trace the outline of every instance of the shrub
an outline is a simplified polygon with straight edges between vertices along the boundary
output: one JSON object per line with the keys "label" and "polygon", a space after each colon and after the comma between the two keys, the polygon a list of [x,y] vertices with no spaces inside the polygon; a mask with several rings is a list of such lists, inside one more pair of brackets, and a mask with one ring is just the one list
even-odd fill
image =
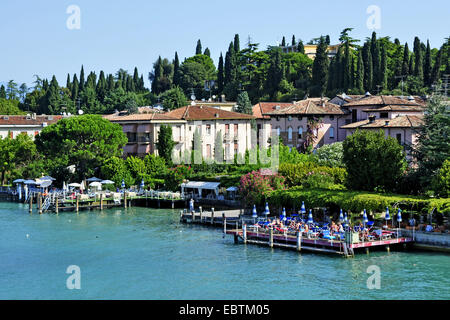
{"label": "shrub", "polygon": [[444,161],[444,162],[436,177],[433,180],[432,186],[435,193],[437,195],[441,197],[448,197],[450,194],[450,159],[448,159]]}
{"label": "shrub", "polygon": [[317,149],[316,154],[318,160],[318,164],[326,166],[335,167],[344,167],[343,158],[343,142],[336,142],[336,143],[325,145]]}
{"label": "shrub", "polygon": [[239,191],[242,196],[245,200],[247,204],[258,204],[262,203],[265,198],[274,190],[285,190],[285,178],[277,174],[275,175],[263,175],[258,171],[253,171],[243,176],[240,180]]}
{"label": "shrub", "polygon": [[311,173],[320,173],[329,175],[333,180],[333,184],[344,184],[346,179],[347,174],[345,168],[334,168],[323,166],[319,166],[314,163],[310,162],[304,162],[296,164],[282,163],[279,167],[279,173],[286,178],[287,186],[299,186],[303,184]]}

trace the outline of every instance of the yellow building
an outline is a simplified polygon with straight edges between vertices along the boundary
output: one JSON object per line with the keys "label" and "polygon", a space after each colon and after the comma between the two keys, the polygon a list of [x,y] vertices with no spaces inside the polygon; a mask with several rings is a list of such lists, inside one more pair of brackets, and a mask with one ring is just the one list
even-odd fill
{"label": "yellow building", "polygon": [[[305,45],[304,46],[305,54],[312,59],[314,59],[316,54],[317,46],[318,45],[311,45],[307,44]],[[340,46],[340,44],[335,44],[337,45],[329,45],[327,51],[330,58],[334,57],[337,53],[338,50]],[[293,45],[295,46],[287,46],[281,47],[284,53],[295,52],[297,52],[297,45]]]}

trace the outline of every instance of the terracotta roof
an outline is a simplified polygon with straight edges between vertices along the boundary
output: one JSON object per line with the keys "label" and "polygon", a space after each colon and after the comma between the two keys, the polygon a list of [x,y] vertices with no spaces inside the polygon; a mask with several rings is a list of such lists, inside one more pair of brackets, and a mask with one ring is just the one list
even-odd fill
{"label": "terracotta roof", "polygon": [[425,108],[424,106],[418,105],[388,105],[378,108],[371,108],[363,109],[364,112],[375,112],[394,111],[417,112],[424,112]]}
{"label": "terracotta roof", "polygon": [[27,120],[27,115],[0,115],[0,125],[7,126],[25,126],[32,125],[34,126],[39,125],[43,125],[43,123],[47,123],[47,126],[57,122],[64,117],[61,115],[36,115],[35,119],[30,118],[29,116]]}
{"label": "terracotta roof", "polygon": [[191,106],[191,105],[172,110],[164,115],[178,119],[189,120],[216,120],[227,119],[231,120],[246,119],[254,119],[255,117],[251,115],[236,112],[228,111],[212,107],[206,106]]}
{"label": "terracotta roof", "polygon": [[339,105],[324,101],[321,102],[320,99],[308,99],[295,102],[291,106],[278,110],[273,110],[267,114],[274,115],[296,115],[300,114],[313,115],[321,115],[328,114],[337,115],[341,115],[345,114]]}
{"label": "terracotta roof", "polygon": [[270,119],[270,116],[268,115],[267,114],[275,110],[277,106],[279,106],[281,110],[282,109],[293,106],[293,103],[289,103],[271,102],[261,102],[259,103],[254,105],[253,108],[253,114],[256,118],[261,119]]}
{"label": "terracotta roof", "polygon": [[181,120],[163,113],[153,112],[151,113],[134,114],[128,115],[120,116],[116,114],[103,116],[104,118],[113,122],[132,121],[157,121],[172,120],[176,121]]}
{"label": "terracotta roof", "polygon": [[406,98],[402,99],[398,97],[394,96],[369,96],[353,101],[344,104],[345,107],[356,106],[379,106],[384,105],[382,106],[389,105],[420,105],[415,101],[409,100]]}
{"label": "terracotta roof", "polygon": [[340,127],[343,129],[354,129],[359,128],[363,129],[378,128],[413,128],[418,127],[423,124],[423,116],[413,115],[405,115],[403,116],[399,116],[395,118],[391,119],[376,119],[375,121],[371,122],[368,120],[361,121],[342,126]]}

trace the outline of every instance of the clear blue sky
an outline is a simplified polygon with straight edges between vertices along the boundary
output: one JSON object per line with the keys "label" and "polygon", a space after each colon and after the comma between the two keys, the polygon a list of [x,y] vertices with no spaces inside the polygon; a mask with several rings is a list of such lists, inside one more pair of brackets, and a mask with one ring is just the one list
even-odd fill
{"label": "clear blue sky", "polygon": [[[201,39],[204,50],[208,46],[216,65],[221,51],[225,53],[235,34],[239,33],[242,47],[249,36],[263,48],[281,41],[283,34],[290,43],[292,34],[306,42],[321,35],[330,34],[332,44],[337,42],[340,31],[347,27],[353,27],[352,36],[358,39],[369,37],[372,31],[365,25],[369,16],[366,12],[367,6],[376,5],[381,8],[381,29],[376,31],[379,36],[390,36],[403,42],[407,41],[411,49],[414,36],[418,36],[424,42],[429,39],[432,47],[440,47],[445,37],[450,36],[450,2],[441,0],[416,1],[392,0],[388,1],[382,0],[315,0],[311,1],[291,0],[230,0],[224,1],[206,0],[138,0],[120,1],[52,0],[30,1],[2,0],[0,6],[0,27],[2,38],[0,49],[0,83],[13,79],[18,83],[25,82],[31,86],[34,74],[49,78],[55,73],[60,84],[65,84],[67,73],[78,73],[83,63],[86,72],[103,70],[107,73],[115,73],[120,67],[132,72],[136,65],[149,86],[147,75],[159,55],[172,59],[177,50],[181,60],[194,54],[197,40]],[[66,13],[67,7],[73,4],[79,6],[81,13],[81,30],[69,30],[65,24],[70,15]]]}

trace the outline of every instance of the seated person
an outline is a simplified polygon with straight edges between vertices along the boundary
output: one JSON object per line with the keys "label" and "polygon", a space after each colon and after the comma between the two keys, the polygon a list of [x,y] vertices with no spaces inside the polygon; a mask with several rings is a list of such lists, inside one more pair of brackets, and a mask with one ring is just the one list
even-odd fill
{"label": "seated person", "polygon": [[431,225],[427,225],[425,231],[428,232],[432,232],[433,231],[433,227]]}

